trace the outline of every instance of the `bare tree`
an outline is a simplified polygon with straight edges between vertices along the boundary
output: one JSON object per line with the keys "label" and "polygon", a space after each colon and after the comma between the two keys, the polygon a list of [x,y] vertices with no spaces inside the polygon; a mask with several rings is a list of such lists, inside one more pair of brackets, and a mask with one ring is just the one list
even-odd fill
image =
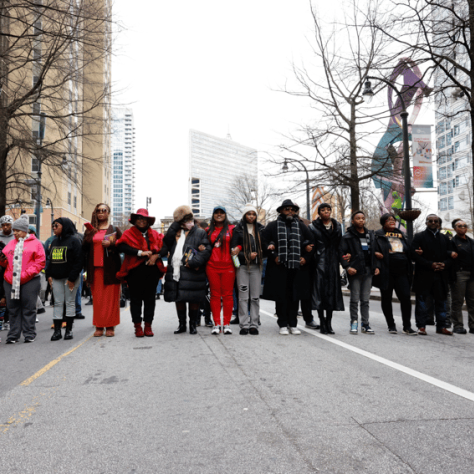
{"label": "bare tree", "polygon": [[351,206],[353,210],[361,208],[361,184],[375,176],[390,176],[391,170],[386,165],[391,161],[387,151],[385,159],[372,160],[374,135],[382,130],[380,121],[388,112],[375,113],[365,108],[361,95],[366,76],[384,62],[385,37],[365,19],[359,10],[358,0],[348,1],[344,20],[342,24],[332,25],[332,31],[328,33],[325,29],[327,23],[321,21],[315,8],[311,5],[311,12],[314,20],[315,36],[314,55],[322,71],[314,74],[305,67],[292,66],[299,87],[295,91],[285,87],[284,92],[297,97],[304,97],[310,100],[311,106],[315,113],[315,119],[312,123],[306,124],[293,134],[287,137],[288,144],[281,145],[283,158],[288,162],[303,163],[311,171],[312,181],[330,191],[341,186],[350,189]]}
{"label": "bare tree", "polygon": [[[103,115],[110,102],[110,84],[103,78],[107,76],[107,63],[111,50],[111,12],[109,0],[0,0],[0,82],[1,86],[0,107],[0,215],[4,213],[8,203],[29,192],[28,185],[24,180],[32,180],[42,164],[46,179],[42,182],[51,187],[60,186],[68,180],[81,187],[83,175],[88,161],[105,159],[89,155],[85,140],[102,142],[104,138],[104,128],[109,117]],[[43,140],[42,126],[46,120],[47,132]]]}

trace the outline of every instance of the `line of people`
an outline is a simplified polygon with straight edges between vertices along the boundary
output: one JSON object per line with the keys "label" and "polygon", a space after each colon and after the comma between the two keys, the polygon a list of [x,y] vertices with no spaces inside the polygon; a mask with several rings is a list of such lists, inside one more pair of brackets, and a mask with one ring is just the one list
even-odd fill
{"label": "line of people", "polygon": [[[158,281],[164,276],[164,300],[175,303],[178,320],[177,334],[187,332],[196,335],[203,303],[210,292],[210,311],[212,315],[212,334],[232,334],[231,325],[234,287],[238,295],[238,316],[241,335],[258,335],[260,322],[260,298],[274,301],[280,335],[298,335],[297,314],[301,305],[306,327],[319,330],[324,334],[334,334],[332,323],[334,312],[344,311],[341,265],[347,275],[350,293],[349,314],[350,334],[356,334],[360,331],[366,334],[375,334],[370,325],[369,302],[372,285],[380,289],[382,310],[390,334],[398,333],[392,306],[393,290],[400,301],[403,333],[407,335],[426,335],[430,305],[435,310],[437,334],[451,335],[446,304],[451,293],[453,333],[465,334],[461,309],[465,299],[469,314],[469,332],[474,334],[474,242],[467,234],[467,224],[459,218],[452,222],[456,235],[452,240],[440,231],[441,219],[435,215],[427,216],[425,232],[417,233],[411,245],[399,229],[394,214],[384,214],[380,220],[381,228],[375,232],[366,228],[364,211],[352,213],[350,226],[343,236],[341,224],[331,217],[332,207],[325,202],[318,207],[318,218],[307,226],[299,216],[299,207],[288,198],[277,208],[278,218],[265,227],[258,222],[257,208],[250,204],[246,204],[241,220],[235,225],[230,223],[224,206],[215,206],[209,225],[197,224],[189,206],[180,206],[173,212],[174,221],[164,236],[152,228],[155,220],[146,209],[140,209],[130,217],[131,227],[123,232],[110,223],[110,207],[103,203],[96,205],[81,242],[72,220],[58,217],[53,223],[54,236],[46,250],[34,234],[28,234],[28,218],[23,216],[13,222],[9,215],[2,218],[0,266],[4,293],[0,293],[0,305],[7,305],[11,324],[6,343],[16,343],[23,333],[25,343],[35,341],[36,306],[40,284],[39,273],[44,269],[54,294],[54,330],[51,341],[62,339],[62,324],[66,325],[64,339],[72,339],[76,297],[81,283],[83,269],[92,292],[94,336],[114,336],[115,327],[120,324],[120,295],[123,287],[127,286],[130,297],[130,309],[136,337],[152,337]],[[411,325],[411,288],[416,292],[415,320],[417,331]],[[319,326],[312,318],[313,309],[318,312]],[[265,274],[262,293],[262,274],[265,268]]]}

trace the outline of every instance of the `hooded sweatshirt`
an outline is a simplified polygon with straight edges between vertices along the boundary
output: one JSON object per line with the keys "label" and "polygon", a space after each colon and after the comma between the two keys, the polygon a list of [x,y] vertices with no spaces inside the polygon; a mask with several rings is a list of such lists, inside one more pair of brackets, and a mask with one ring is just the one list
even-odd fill
{"label": "hooded sweatshirt", "polygon": [[52,242],[49,250],[50,252],[46,267],[46,278],[51,277],[55,279],[67,279],[68,281],[75,282],[79,276],[83,265],[82,254],[82,246],[79,240],[76,236],[76,230],[72,221],[67,218],[59,218],[53,221],[62,224],[63,228],[60,236],[56,236]]}
{"label": "hooded sweatshirt", "polygon": [[5,235],[1,229],[0,232],[0,242],[2,242],[6,245],[12,240],[15,238],[12,230],[11,230],[9,235]]}

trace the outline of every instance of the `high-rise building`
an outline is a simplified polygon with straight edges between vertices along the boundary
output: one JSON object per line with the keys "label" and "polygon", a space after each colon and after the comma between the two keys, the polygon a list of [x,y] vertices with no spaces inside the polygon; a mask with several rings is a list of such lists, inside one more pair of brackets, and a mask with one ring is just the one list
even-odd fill
{"label": "high-rise building", "polygon": [[135,187],[135,133],[133,113],[131,109],[123,108],[113,108],[112,152],[113,156],[112,163],[112,212],[114,225],[120,226],[124,223],[134,209]]}
{"label": "high-rise building", "polygon": [[234,142],[229,135],[226,139],[217,137],[194,130],[190,130],[189,139],[189,199],[194,215],[206,218],[211,217],[213,208],[218,204],[225,205],[228,216],[231,220],[241,219],[241,211],[236,204],[235,195],[232,190],[238,178],[244,176],[250,176],[254,178],[256,187],[258,187],[258,155],[257,150]]}

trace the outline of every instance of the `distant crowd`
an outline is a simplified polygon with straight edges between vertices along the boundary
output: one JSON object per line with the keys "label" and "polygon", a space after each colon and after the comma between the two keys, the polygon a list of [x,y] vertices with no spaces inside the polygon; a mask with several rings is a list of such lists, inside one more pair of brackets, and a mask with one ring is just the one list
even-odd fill
{"label": "distant crowd", "polygon": [[[468,226],[462,218],[453,220],[454,237],[441,232],[441,219],[433,213],[426,218],[426,229],[414,236],[413,242],[408,242],[395,215],[387,213],[380,218],[381,229],[375,231],[366,229],[364,211],[358,210],[352,214],[350,226],[343,235],[341,224],[332,217],[332,207],[325,202],[318,207],[318,218],[307,226],[299,216],[299,206],[287,198],[277,209],[278,218],[264,226],[258,222],[257,209],[251,204],[246,205],[240,221],[235,225],[230,223],[224,206],[216,205],[209,222],[197,222],[189,206],[180,206],[173,213],[174,221],[164,235],[151,228],[156,220],[144,208],[130,215],[130,228],[123,232],[111,223],[109,206],[101,202],[96,206],[83,234],[79,233],[70,219],[61,216],[52,223],[53,236],[43,244],[36,236],[25,215],[16,220],[7,215],[0,218],[0,321],[7,330],[6,344],[18,343],[22,335],[26,343],[35,342],[37,315],[43,312],[46,295],[51,291],[54,300],[52,341],[63,339],[73,339],[73,320],[83,318],[81,311],[81,293],[89,292],[93,310],[94,337],[113,337],[120,322],[120,308],[128,298],[136,337],[152,337],[156,300],[163,292],[165,301],[175,304],[178,322],[175,334],[185,333],[195,334],[203,316],[213,335],[232,334],[232,324],[240,324],[240,335],[258,335],[260,326],[260,298],[275,301],[275,313],[281,335],[300,335],[297,318],[300,307],[306,327],[330,335],[334,334],[332,323],[334,312],[345,311],[342,286],[348,283],[350,295],[348,328],[351,334],[373,334],[369,312],[371,287],[380,288],[381,305],[389,333],[398,334],[392,303],[394,290],[400,303],[402,334],[427,336],[427,325],[436,325],[436,333],[442,335],[465,334],[462,309],[467,304],[469,333],[474,335],[474,242],[467,234]],[[412,325],[412,290],[415,294],[415,329]],[[319,324],[313,319],[312,310],[318,311]]]}

